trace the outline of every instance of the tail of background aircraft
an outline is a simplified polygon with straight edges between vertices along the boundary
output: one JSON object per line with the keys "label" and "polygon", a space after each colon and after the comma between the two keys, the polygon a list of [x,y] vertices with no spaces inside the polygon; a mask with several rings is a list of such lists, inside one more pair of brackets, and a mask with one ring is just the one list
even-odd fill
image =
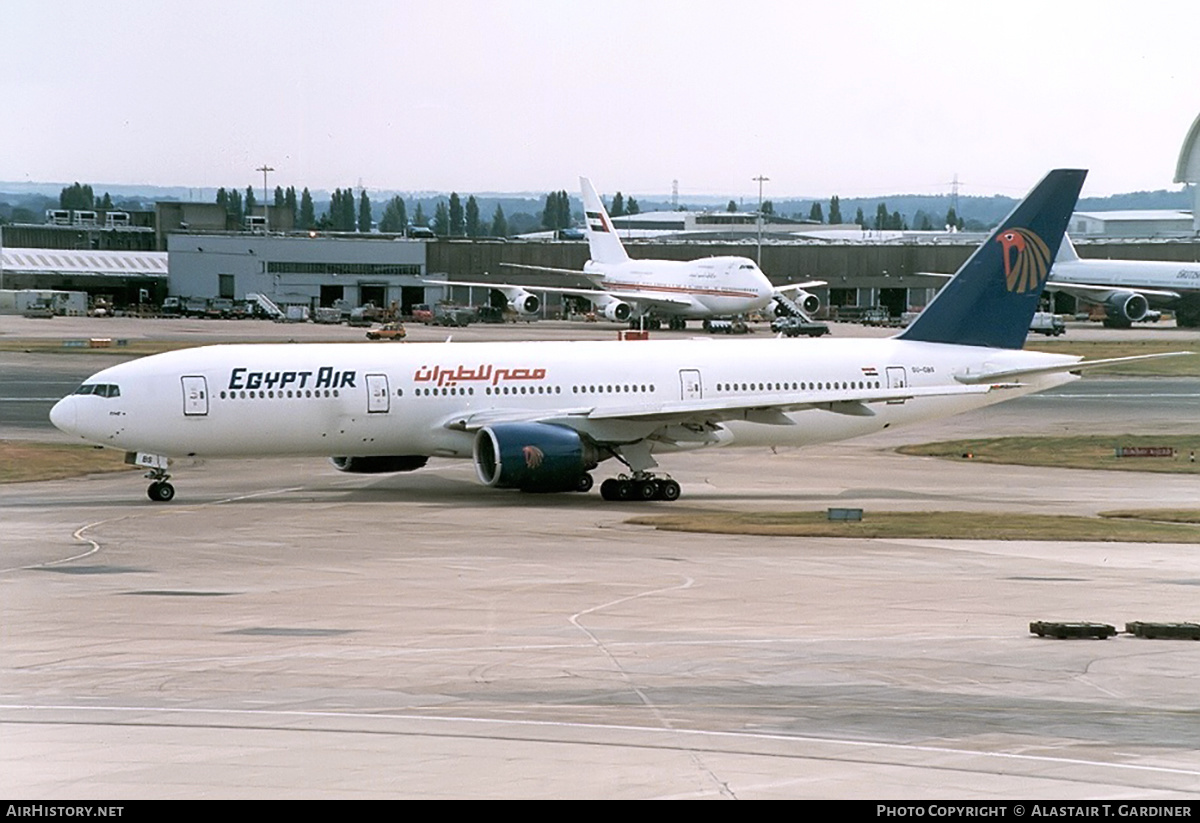
{"label": "tail of background aircraft", "polygon": [[1056,262],[1074,262],[1080,259],[1069,236],[1065,234],[1058,253],[1055,259]]}
{"label": "tail of background aircraft", "polygon": [[580,182],[582,199],[585,213],[585,232],[589,245],[591,259],[593,263],[614,264],[626,262],[630,259],[617,235],[602,201],[587,178],[581,177]]}
{"label": "tail of background aircraft", "polygon": [[898,337],[909,340],[1015,349],[1022,348],[1052,264],[1058,252],[1086,174],[1086,170],[1057,169],[1050,172],[1008,216],[982,246],[978,248],[912,324]]}

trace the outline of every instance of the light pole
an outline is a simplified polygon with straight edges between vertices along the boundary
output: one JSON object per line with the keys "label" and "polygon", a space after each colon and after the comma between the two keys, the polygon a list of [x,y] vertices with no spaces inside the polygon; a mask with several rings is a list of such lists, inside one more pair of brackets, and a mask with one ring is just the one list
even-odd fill
{"label": "light pole", "polygon": [[758,237],[757,264],[761,270],[761,255],[762,239],[763,217],[762,207],[763,203],[763,183],[771,179],[760,174],[751,180],[758,182],[759,186],[758,208],[757,215],[757,231]]}
{"label": "light pole", "polygon": [[268,173],[274,171],[274,168],[265,164],[255,170],[263,172],[264,182],[264,193],[263,197],[264,219],[264,231],[269,231],[268,189],[268,184],[267,177]]}

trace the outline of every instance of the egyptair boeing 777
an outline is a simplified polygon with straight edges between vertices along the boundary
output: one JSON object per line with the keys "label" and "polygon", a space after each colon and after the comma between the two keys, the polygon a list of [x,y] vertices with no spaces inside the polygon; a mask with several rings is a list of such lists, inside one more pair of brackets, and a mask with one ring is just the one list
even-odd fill
{"label": "egyptair boeing 777", "polygon": [[816,280],[779,287],[773,286],[754,261],[744,257],[720,256],[684,261],[630,258],[621,242],[600,197],[587,178],[579,178],[586,219],[585,235],[589,244],[590,259],[581,270],[512,264],[501,264],[513,268],[586,277],[595,288],[552,287],[468,281],[426,281],[434,285],[486,287],[503,293],[511,309],[524,316],[536,314],[542,303],[536,292],[557,293],[589,300],[605,319],[623,322],[646,315],[665,316],[671,328],[683,328],[687,320],[737,316],[772,307],[778,314],[818,311],[820,298],[805,289],[825,285],[825,281]]}
{"label": "egyptair boeing 777", "polygon": [[472,460],[480,482],[492,487],[547,492],[585,492],[593,486],[592,470],[611,459],[620,473],[600,485],[604,499],[677,499],[679,483],[657,470],[659,456],[709,446],[797,446],[870,434],[898,425],[963,412],[1072,381],[1080,369],[1111,362],[1021,350],[1030,320],[1086,172],[1060,169],[1049,174],[972,256],[911,326],[892,339],[598,342],[423,343],[384,348],[355,344],[219,345],[160,354],[102,370],[51,409],[52,423],[82,440],[123,450],[148,471],[150,499],[166,502],[176,494],[168,475],[169,458],[274,455],[326,456],[343,472],[415,471],[433,457]]}

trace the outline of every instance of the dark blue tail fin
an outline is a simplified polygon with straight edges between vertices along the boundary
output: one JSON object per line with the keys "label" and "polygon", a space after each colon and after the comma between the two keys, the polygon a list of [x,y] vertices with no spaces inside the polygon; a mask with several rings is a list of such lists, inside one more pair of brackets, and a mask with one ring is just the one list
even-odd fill
{"label": "dark blue tail fin", "polygon": [[983,245],[977,249],[927,307],[899,337],[908,340],[1016,349],[1022,348],[1044,284],[1056,256],[1086,175],[1086,170],[1059,169],[1051,171],[1009,215]]}

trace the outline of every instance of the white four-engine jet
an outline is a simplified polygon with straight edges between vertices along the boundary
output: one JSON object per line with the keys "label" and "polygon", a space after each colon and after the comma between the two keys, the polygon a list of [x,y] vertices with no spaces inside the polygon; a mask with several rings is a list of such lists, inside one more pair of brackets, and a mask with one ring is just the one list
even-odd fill
{"label": "white four-engine jet", "polygon": [[587,299],[608,320],[623,322],[648,314],[666,317],[671,328],[682,328],[687,320],[738,316],[770,307],[787,314],[793,305],[810,314],[819,309],[819,298],[805,289],[825,285],[825,281],[816,280],[779,287],[773,286],[754,261],[744,257],[720,256],[687,261],[630,259],[599,196],[587,178],[580,179],[590,257],[582,270],[511,264],[501,264],[513,268],[585,277],[594,284],[593,288],[552,287],[469,281],[426,281],[432,285],[486,287],[503,293],[511,309],[525,316],[536,314],[542,303],[536,292],[549,292]]}
{"label": "white four-engine jet", "polygon": [[356,344],[221,345],[155,355],[100,371],[52,409],[53,424],[82,440],[127,451],[129,460],[149,469],[149,498],[163,502],[175,496],[167,475],[169,458],[274,455],[327,456],[344,472],[382,472],[418,470],[431,457],[470,459],[484,485],[544,492],[588,491],[592,470],[610,457],[626,469],[600,486],[605,499],[676,499],[679,483],[654,471],[661,453],[715,446],[795,446],[871,434],[893,426],[958,413],[1069,382],[1081,368],[1110,362],[1021,350],[1033,312],[1086,172],[1058,169],[1047,176],[973,255],[912,325],[892,339],[598,342],[420,343],[395,348]]}

